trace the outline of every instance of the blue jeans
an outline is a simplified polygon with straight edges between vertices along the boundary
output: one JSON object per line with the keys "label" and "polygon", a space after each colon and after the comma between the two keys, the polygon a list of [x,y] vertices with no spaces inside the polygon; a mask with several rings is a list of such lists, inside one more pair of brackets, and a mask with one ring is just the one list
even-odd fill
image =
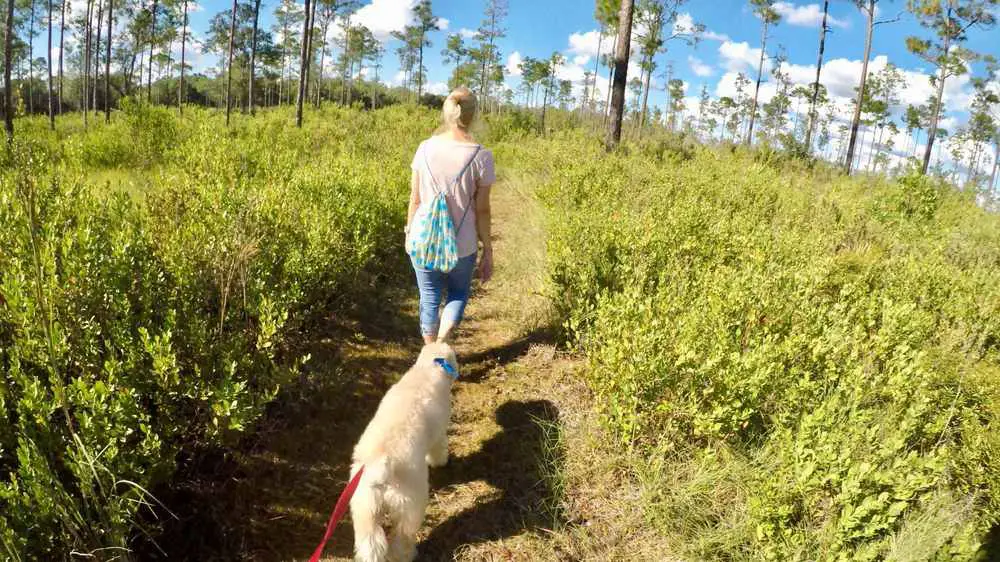
{"label": "blue jeans", "polygon": [[420,322],[422,335],[426,336],[437,337],[442,315],[440,310],[443,292],[447,295],[442,316],[455,327],[461,322],[470,293],[470,287],[476,263],[477,254],[473,254],[459,259],[455,268],[447,273],[414,267],[419,293]]}

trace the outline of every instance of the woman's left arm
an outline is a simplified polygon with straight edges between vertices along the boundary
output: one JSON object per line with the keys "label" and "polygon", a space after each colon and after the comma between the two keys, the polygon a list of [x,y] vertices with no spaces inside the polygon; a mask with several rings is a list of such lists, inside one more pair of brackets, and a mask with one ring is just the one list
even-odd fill
{"label": "woman's left arm", "polygon": [[414,216],[421,202],[420,199],[420,185],[419,174],[415,171],[413,171],[411,177],[411,190],[405,230],[408,233],[411,224]]}

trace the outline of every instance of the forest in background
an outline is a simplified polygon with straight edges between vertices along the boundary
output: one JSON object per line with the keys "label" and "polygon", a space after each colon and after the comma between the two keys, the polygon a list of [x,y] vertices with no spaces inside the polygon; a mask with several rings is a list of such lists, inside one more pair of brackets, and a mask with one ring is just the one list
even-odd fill
{"label": "forest in background", "polygon": [[[451,66],[448,86],[469,85],[491,113],[522,106],[540,113],[541,124],[549,106],[571,109],[602,127],[615,120],[611,84],[621,91],[626,133],[637,137],[654,128],[691,132],[704,142],[763,143],[800,155],[841,163],[848,172],[902,174],[911,164],[981,192],[985,199],[995,198],[1000,157],[1000,81],[995,54],[974,52],[964,46],[969,33],[980,33],[996,25],[996,0],[909,0],[905,7],[925,32],[906,38],[906,49],[930,66],[933,93],[925,103],[900,106],[905,73],[891,62],[869,73],[872,36],[900,18],[888,16],[891,0],[851,0],[866,21],[865,63],[853,98],[841,107],[821,83],[825,45],[831,40],[825,0],[817,48],[816,81],[797,86],[789,74],[786,46],[769,44],[769,33],[783,21],[776,0],[750,0],[749,5],[761,25],[760,57],[755,74],[738,73],[734,95],[713,98],[704,86],[694,108],[667,52],[671,42],[698,43],[707,30],[682,10],[687,0],[643,0],[628,2],[629,22],[622,26],[622,0],[597,0],[593,14],[601,32],[594,64],[578,83],[561,77],[566,58],[560,52],[521,57],[515,69],[521,80],[517,92],[507,85],[512,69],[504,63],[498,42],[507,35],[507,0],[486,0],[481,25],[473,32],[445,33],[430,0],[415,1],[410,23],[384,41],[353,19],[363,4],[360,0],[283,1],[272,7],[237,0],[211,18],[208,30],[195,38],[189,28],[190,3],[184,0],[85,0],[85,9],[75,13],[69,0],[8,0],[4,47],[4,111],[10,136],[15,116],[48,113],[51,117],[87,107],[106,116],[127,97],[180,108],[189,104],[253,113],[258,106],[297,105],[299,122],[304,106],[320,107],[324,102],[369,107],[414,100],[433,105],[441,98],[428,95],[426,52],[439,48],[444,63]],[[939,125],[945,111],[944,94],[947,81],[970,74],[973,92],[968,121],[950,132]],[[220,62],[213,72],[192,72],[190,49],[217,55]],[[399,59],[400,83],[390,87],[381,72],[387,55]],[[640,71],[616,83],[615,63],[623,58]],[[668,100],[663,107],[649,105],[650,91],[660,79]],[[762,82],[774,82],[777,93],[765,103],[758,100]],[[274,11],[270,29],[260,28],[261,9]],[[52,58],[35,50],[37,38],[45,36]],[[629,40],[620,54],[615,38],[622,30]],[[599,90],[598,79],[606,71],[609,87]]]}

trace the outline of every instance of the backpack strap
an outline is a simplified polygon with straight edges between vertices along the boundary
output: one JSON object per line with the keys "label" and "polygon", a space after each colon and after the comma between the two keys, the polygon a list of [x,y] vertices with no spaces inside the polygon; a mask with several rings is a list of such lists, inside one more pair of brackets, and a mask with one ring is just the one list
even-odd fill
{"label": "backpack strap", "polygon": [[[476,192],[474,192],[464,212],[461,220],[459,224],[456,228],[456,238],[460,232],[470,208],[476,204]],[[471,165],[478,155],[482,148],[482,145],[477,145],[473,155],[453,182],[457,184],[457,183]]]}
{"label": "backpack strap", "polygon": [[[482,145],[476,145],[475,151],[471,157],[466,163],[458,174],[451,182],[448,186],[456,184],[462,177],[475,160],[482,148]],[[423,153],[425,168],[431,180],[432,186],[436,193],[443,193],[442,189],[438,188],[438,184],[429,164],[427,153],[426,146],[425,144]]]}

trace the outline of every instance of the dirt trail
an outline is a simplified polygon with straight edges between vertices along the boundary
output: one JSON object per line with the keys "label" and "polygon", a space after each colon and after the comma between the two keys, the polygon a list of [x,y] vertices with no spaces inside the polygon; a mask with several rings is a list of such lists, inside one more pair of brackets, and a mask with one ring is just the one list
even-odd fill
{"label": "dirt trail", "polygon": [[[432,496],[419,547],[418,560],[663,560],[640,553],[636,539],[637,519],[613,455],[603,455],[589,398],[578,376],[579,361],[555,348],[547,328],[548,308],[542,291],[544,271],[544,236],[541,212],[519,177],[502,180],[493,193],[497,271],[495,281],[476,290],[456,345],[463,374],[454,391],[449,464],[431,472]],[[415,291],[389,295],[378,304],[330,322],[321,340],[310,345],[313,358],[307,383],[282,398],[247,450],[220,458],[210,477],[193,482],[175,501],[192,507],[162,546],[171,560],[306,560],[320,538],[329,512],[347,477],[351,449],[388,386],[409,367],[419,351]],[[349,520],[340,524],[324,560],[351,560],[352,535]]]}

